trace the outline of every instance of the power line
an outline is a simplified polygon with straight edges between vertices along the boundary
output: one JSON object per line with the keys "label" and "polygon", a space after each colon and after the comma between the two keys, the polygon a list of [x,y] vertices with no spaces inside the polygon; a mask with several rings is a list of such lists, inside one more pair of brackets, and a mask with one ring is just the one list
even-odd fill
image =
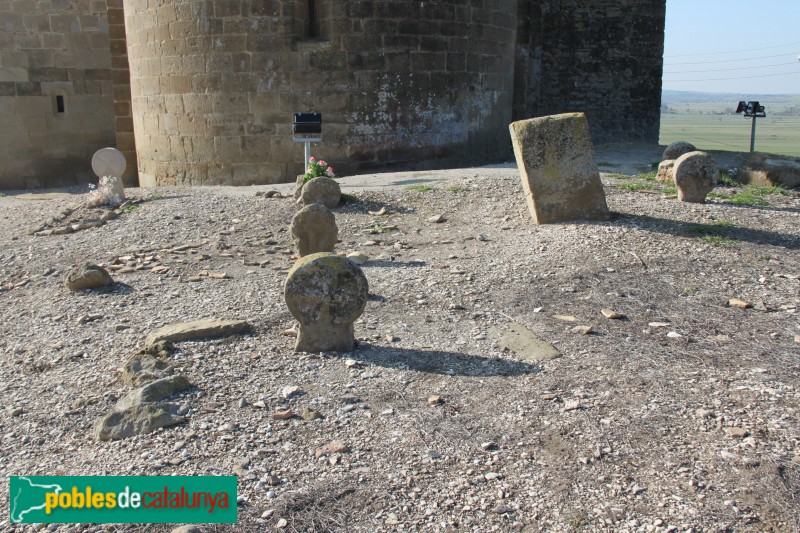
{"label": "power line", "polygon": [[696,53],[686,54],[678,54],[666,56],[663,57],[688,57],[692,56],[713,55],[732,53],[736,53],[756,51],[778,48],[785,46],[790,46],[800,44],[800,42],[789,43],[759,48],[740,50],[717,52]]}
{"label": "power line", "polygon": [[793,65],[797,63],[795,62],[793,63],[786,63],[765,65],[761,65],[749,67],[741,67],[722,69],[709,69],[698,71],[699,70],[689,71],[678,71],[664,72],[664,74],[677,74],[694,73],[717,72],[739,70],[748,70],[756,68],[766,68],[771,67]]}
{"label": "power line", "polygon": [[779,57],[784,57],[791,54],[795,54],[798,52],[787,52],[781,54],[755,57],[751,58],[745,58],[724,60],[708,61],[695,62],[679,63],[672,63],[664,64],[669,66],[682,65],[711,64],[716,63],[737,62],[753,60],[770,58]]}
{"label": "power line", "polygon": [[747,79],[769,77],[773,77],[791,75],[796,75],[800,74],[800,70],[796,72],[778,73],[773,74],[759,75],[753,76],[733,77],[721,78],[699,79],[681,79],[677,80],[673,79],[664,79],[664,81],[673,82],[700,82],[711,81],[734,80]]}

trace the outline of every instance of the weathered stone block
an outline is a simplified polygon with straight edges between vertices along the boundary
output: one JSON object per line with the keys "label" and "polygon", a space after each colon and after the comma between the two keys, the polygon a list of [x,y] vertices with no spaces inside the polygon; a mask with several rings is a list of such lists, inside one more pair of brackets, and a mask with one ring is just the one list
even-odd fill
{"label": "weathered stone block", "polygon": [[674,182],[673,171],[675,163],[675,160],[671,159],[663,160],[659,165],[656,177],[659,181],[668,182]]}
{"label": "weathered stone block", "polygon": [[698,203],[704,203],[707,195],[718,181],[719,171],[715,162],[707,153],[700,151],[693,151],[680,156],[675,162],[673,172],[675,183],[678,188],[678,199],[683,202]]}
{"label": "weathered stone block", "polygon": [[540,224],[576,220],[608,220],[610,216],[597,166],[587,120],[583,113],[568,113],[515,122],[510,125],[512,143],[529,209],[535,223]]}
{"label": "weathered stone block", "polygon": [[675,160],[687,153],[692,152],[697,150],[695,146],[685,141],[676,141],[667,146],[662,156],[662,161],[667,160]]}
{"label": "weathered stone block", "polygon": [[794,161],[781,159],[769,159],[758,154],[746,165],[738,171],[737,177],[741,182],[753,185],[762,186],[777,186],[791,188],[800,186],[800,159]]}

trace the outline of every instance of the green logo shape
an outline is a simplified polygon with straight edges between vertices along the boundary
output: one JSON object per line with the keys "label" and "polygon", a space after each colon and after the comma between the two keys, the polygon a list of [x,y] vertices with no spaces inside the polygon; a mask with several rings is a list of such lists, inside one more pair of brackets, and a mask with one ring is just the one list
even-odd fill
{"label": "green logo shape", "polygon": [[11,523],[235,523],[237,519],[237,478],[233,476],[11,476],[9,484],[10,519]]}

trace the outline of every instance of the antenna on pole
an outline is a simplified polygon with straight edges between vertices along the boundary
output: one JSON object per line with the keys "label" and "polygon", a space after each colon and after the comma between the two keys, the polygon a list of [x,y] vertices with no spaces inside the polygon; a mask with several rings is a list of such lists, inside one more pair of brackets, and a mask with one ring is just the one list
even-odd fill
{"label": "antenna on pole", "polygon": [[764,105],[762,107],[758,101],[740,101],[737,108],[736,113],[744,113],[744,118],[752,118],[750,152],[753,153],[755,148],[756,119],[759,117],[766,117]]}

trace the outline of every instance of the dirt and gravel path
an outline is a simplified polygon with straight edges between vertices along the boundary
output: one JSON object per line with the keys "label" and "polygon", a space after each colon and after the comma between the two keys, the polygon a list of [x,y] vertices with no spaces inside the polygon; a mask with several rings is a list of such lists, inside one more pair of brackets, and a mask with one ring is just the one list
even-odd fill
{"label": "dirt and gravel path", "polygon": [[[612,221],[532,226],[515,167],[508,166],[342,179],[351,200],[336,210],[341,252],[364,251],[371,298],[356,328],[359,348],[349,354],[295,354],[284,330],[293,324],[281,294],[286,271],[293,263],[287,225],[298,208],[292,199],[270,199],[254,194],[274,187],[128,190],[141,203],[103,226],[66,235],[32,236],[28,231],[73,207],[70,217],[81,217],[82,196],[69,195],[34,201],[0,198],[0,474],[238,475],[241,501],[237,526],[207,526],[204,531],[712,531],[798,531],[800,517],[800,194],[766,196],[767,205],[736,205],[727,200],[731,190],[703,205],[682,204],[655,188],[638,191],[621,175],[645,173],[660,154],[651,148],[633,156],[599,151],[607,197]],[[172,358],[195,387],[177,398],[188,423],[119,442],[94,442],[90,428],[129,388],[120,380],[120,368],[151,331],[165,324],[209,317],[246,319],[255,332],[219,340],[178,343]],[[111,289],[75,294],[63,289],[63,274],[72,263],[125,264]],[[560,357],[538,362],[532,353],[508,349],[508,331],[523,329],[558,349]],[[56,531],[141,531],[140,525],[49,527]],[[322,420],[274,419],[273,413],[309,408],[322,413]],[[337,453],[315,453],[334,440],[346,445]],[[0,506],[8,507],[8,484],[0,490]],[[592,326],[591,334],[574,333],[575,326]],[[611,309],[624,318],[607,319],[602,310]],[[285,387],[298,387],[300,392],[284,399]],[[151,526],[148,531],[170,531],[171,526]]]}

